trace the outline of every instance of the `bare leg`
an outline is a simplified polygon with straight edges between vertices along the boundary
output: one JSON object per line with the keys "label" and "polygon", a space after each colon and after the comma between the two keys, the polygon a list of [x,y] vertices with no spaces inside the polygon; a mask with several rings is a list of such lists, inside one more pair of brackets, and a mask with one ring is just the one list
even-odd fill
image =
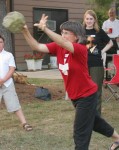
{"label": "bare leg", "polygon": [[114,129],[114,132],[112,136],[112,137],[114,140],[115,141],[119,141],[119,135]]}
{"label": "bare leg", "polygon": [[117,143],[113,143],[110,149],[111,150],[115,150],[115,149],[119,144],[119,135],[115,130],[112,136],[112,138],[115,140],[113,141],[118,143],[116,144]]}
{"label": "bare leg", "polygon": [[27,123],[24,115],[22,109],[17,110],[19,111],[15,111],[15,113],[19,119],[22,124],[23,128],[27,131],[31,131],[33,129],[32,126]]}
{"label": "bare leg", "polygon": [[24,115],[22,109],[19,109],[19,110],[15,112],[15,113],[19,119],[22,124],[22,125],[26,123],[26,120]]}
{"label": "bare leg", "polygon": [[65,100],[69,100],[68,94],[66,90],[65,95]]}

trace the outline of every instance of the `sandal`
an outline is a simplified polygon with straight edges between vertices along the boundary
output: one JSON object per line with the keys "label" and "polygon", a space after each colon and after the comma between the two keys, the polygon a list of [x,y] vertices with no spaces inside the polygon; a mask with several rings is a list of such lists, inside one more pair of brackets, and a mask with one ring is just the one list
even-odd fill
{"label": "sandal", "polygon": [[32,126],[26,123],[23,124],[23,129],[27,130],[25,131],[29,131],[33,130]]}
{"label": "sandal", "polygon": [[118,142],[114,142],[110,147],[109,150],[111,150],[111,148],[113,145],[114,144],[117,146],[113,149],[115,150],[119,150],[119,141],[116,141]]}

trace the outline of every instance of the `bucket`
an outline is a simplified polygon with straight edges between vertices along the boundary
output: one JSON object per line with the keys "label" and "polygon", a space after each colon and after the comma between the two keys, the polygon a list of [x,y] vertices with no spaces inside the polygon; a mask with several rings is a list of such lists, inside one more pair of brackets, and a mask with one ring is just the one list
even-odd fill
{"label": "bucket", "polygon": [[57,57],[55,56],[50,56],[50,67],[53,68],[58,68],[57,61]]}

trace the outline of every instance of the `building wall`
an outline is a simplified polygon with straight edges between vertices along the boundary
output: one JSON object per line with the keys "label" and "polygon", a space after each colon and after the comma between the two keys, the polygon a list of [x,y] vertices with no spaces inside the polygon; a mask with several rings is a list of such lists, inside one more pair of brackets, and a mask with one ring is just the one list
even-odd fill
{"label": "building wall", "polygon": [[[70,20],[82,20],[83,15],[85,11],[85,10],[89,8],[89,4],[87,4],[86,0],[14,0],[13,3],[13,11],[18,11],[22,13],[25,16],[26,22],[29,28],[31,33],[33,34],[33,7],[40,8],[45,8],[62,9],[68,9],[69,15],[68,13],[69,19]],[[15,51],[15,55],[17,67],[18,70],[25,70],[26,68],[26,64],[23,57],[25,53],[32,53],[31,49],[26,42],[23,37],[22,34],[16,34],[14,35]]]}

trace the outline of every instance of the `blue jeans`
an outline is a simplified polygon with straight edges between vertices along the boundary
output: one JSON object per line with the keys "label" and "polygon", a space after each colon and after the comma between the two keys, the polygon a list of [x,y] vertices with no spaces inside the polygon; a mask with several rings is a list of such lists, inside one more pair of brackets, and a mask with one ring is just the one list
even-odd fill
{"label": "blue jeans", "polygon": [[114,129],[103,119],[100,116],[96,109],[97,105],[97,93],[95,93],[85,98],[81,98],[76,100],[72,100],[72,102],[74,106],[76,109],[76,111],[74,123],[74,134],[75,150],[88,150],[89,145],[92,133],[93,130],[102,134],[108,137],[112,136]]}

